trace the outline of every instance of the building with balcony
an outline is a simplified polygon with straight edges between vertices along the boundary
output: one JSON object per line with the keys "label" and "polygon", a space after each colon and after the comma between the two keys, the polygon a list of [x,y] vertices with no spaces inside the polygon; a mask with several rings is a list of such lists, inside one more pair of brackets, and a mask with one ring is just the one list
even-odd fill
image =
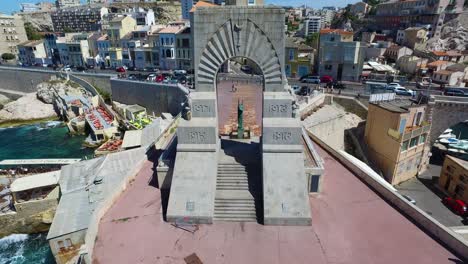
{"label": "building with balcony", "polygon": [[60,32],[86,32],[97,31],[101,29],[101,21],[104,15],[108,14],[108,9],[104,7],[78,6],[78,7],[63,8],[59,9],[51,14],[52,23],[55,31]]}
{"label": "building with balcony", "polygon": [[136,29],[137,23],[136,25],[136,20],[129,16],[119,16],[114,18],[109,22],[109,26],[106,31],[111,47],[118,48],[122,47],[121,46],[121,39],[126,35]]}
{"label": "building with balcony", "polygon": [[462,71],[441,70],[438,71],[434,71],[432,76],[432,80],[434,83],[443,85],[448,86],[465,86],[464,78],[466,74]]}
{"label": "building with balcony", "polygon": [[466,203],[468,203],[468,161],[464,160],[448,155],[446,155],[438,182],[440,187],[456,199],[462,200]]}
{"label": "building with balcony", "polygon": [[89,48],[89,44],[88,39],[91,34],[85,33],[74,33],[70,34],[67,34],[63,37],[58,38],[57,43],[57,47],[59,51],[61,63],[64,65],[68,65],[76,67],[85,67],[90,57]]}
{"label": "building with balcony", "polygon": [[24,65],[30,66],[38,63],[43,64],[47,64],[51,63],[47,59],[47,55],[44,44],[45,41],[39,40],[37,41],[28,41],[18,44],[18,60]]}
{"label": "building with balcony", "polygon": [[409,99],[369,103],[365,132],[365,142],[369,158],[381,171],[385,179],[390,183],[394,185],[416,176],[424,159],[424,148],[430,131],[431,125],[425,119],[426,105],[420,105]]}
{"label": "building with balcony", "polygon": [[17,54],[18,50],[17,51],[17,46],[19,43],[24,42],[28,40],[24,26],[24,23],[21,17],[16,15],[14,16],[0,14],[0,55],[6,53]]}
{"label": "building with balcony", "polygon": [[191,28],[187,27],[176,34],[176,69],[182,69],[186,70],[193,69],[193,60],[192,47]]}
{"label": "building with balcony", "polygon": [[318,16],[310,16],[304,20],[304,35],[307,36],[312,34],[313,33],[318,33],[322,27],[322,17]]}
{"label": "building with balcony", "polygon": [[297,43],[293,38],[287,38],[285,42],[285,72],[287,77],[291,77],[295,78],[300,77],[312,73],[314,64],[314,52],[315,50],[311,47],[304,44]]}
{"label": "building with balcony", "polygon": [[319,52],[318,63],[319,64],[318,71],[319,75],[328,75],[338,80],[354,81],[358,81],[362,72],[364,57],[364,45],[361,45],[361,42],[353,41],[353,32],[346,31],[339,29],[322,29],[320,32]]}
{"label": "building with balcony", "polygon": [[[171,69],[177,69],[177,60],[176,51],[177,47],[176,38],[177,35],[182,33],[188,27],[181,25],[171,25],[158,31],[159,37],[159,44],[160,66],[161,68],[166,70]],[[178,61],[181,62],[181,60]]]}
{"label": "building with balcony", "polygon": [[430,30],[430,36],[439,36],[442,24],[456,17],[463,11],[464,0],[430,0],[410,1],[399,0],[395,1],[387,1],[376,5],[376,14],[374,17],[374,24],[376,28],[395,31],[399,29],[405,29],[409,27],[421,26],[426,25]]}

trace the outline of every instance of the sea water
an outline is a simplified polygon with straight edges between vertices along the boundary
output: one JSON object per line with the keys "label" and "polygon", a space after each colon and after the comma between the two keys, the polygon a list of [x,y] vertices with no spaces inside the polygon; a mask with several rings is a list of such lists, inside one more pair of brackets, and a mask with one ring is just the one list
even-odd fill
{"label": "sea water", "polygon": [[[7,159],[55,158],[81,158],[92,155],[93,150],[81,147],[85,136],[69,136],[67,127],[61,122],[57,121],[53,121],[9,128],[0,128],[0,160]],[[51,264],[55,263],[48,244],[46,240],[47,233],[40,234],[15,234],[0,239],[0,264]]]}

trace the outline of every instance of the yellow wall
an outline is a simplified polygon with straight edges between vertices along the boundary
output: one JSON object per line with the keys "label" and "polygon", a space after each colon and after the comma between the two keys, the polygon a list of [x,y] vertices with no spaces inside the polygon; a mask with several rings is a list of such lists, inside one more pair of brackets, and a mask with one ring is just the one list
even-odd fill
{"label": "yellow wall", "polygon": [[[463,166],[456,162],[454,157],[447,155],[445,159],[439,180],[439,186],[443,189],[447,191],[452,197],[463,200],[466,203],[468,203],[468,166]],[[462,196],[455,194],[455,190],[458,184],[463,188],[464,186],[464,191]],[[446,185],[447,181],[450,177],[450,180],[447,187]],[[462,177],[464,178],[464,182],[462,181]]]}

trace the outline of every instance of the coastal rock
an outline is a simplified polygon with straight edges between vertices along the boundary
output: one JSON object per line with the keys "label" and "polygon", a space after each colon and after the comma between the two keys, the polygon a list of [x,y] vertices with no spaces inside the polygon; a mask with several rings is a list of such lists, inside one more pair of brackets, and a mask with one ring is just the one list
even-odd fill
{"label": "coastal rock", "polygon": [[43,102],[48,104],[52,104],[54,101],[54,96],[53,91],[48,83],[40,83],[37,87],[38,91],[37,89],[36,95],[37,93],[37,98],[41,100]]}
{"label": "coastal rock", "polygon": [[5,105],[11,101],[9,98],[1,94],[0,95],[0,109]]}
{"label": "coastal rock", "polygon": [[43,119],[47,118],[56,117],[57,115],[54,109],[53,105],[44,103],[37,99],[36,93],[30,93],[14,101],[6,104],[2,110],[0,110],[0,121],[26,120]]}

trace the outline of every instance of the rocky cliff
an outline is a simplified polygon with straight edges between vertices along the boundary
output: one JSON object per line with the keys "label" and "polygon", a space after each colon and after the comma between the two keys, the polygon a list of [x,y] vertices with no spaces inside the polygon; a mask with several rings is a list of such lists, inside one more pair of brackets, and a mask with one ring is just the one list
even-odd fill
{"label": "rocky cliff", "polygon": [[468,49],[468,13],[462,13],[459,17],[448,22],[444,24],[441,30],[441,35],[439,39],[435,37],[428,40],[427,49],[432,50],[446,51],[449,50],[456,50],[463,51]]}

